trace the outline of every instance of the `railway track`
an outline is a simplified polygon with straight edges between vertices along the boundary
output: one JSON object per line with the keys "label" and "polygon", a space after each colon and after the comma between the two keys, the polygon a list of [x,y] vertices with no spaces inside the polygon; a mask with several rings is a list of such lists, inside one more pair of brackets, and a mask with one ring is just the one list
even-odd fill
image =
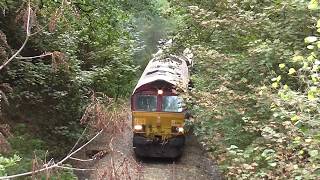
{"label": "railway track", "polygon": [[206,154],[201,148],[194,136],[187,136],[185,149],[181,158],[176,161],[163,159],[142,159],[143,171],[143,179],[148,180],[174,180],[178,179],[185,180],[204,180],[213,179],[217,180],[221,179],[217,171],[216,167],[210,160],[206,158]]}
{"label": "railway track", "polygon": [[187,136],[186,143],[183,154],[180,158],[176,160],[156,158],[148,158],[140,159],[135,157],[132,147],[132,132],[129,126],[123,132],[115,135],[111,135],[107,133],[104,133],[76,156],[81,159],[90,159],[95,155],[97,156],[96,160],[84,162],[73,162],[77,167],[86,168],[93,168],[97,170],[90,172],[77,172],[78,178],[81,180],[97,180],[101,179],[106,180],[112,179],[121,180],[125,179],[136,180],[221,180],[217,169],[212,160],[208,159],[205,151],[203,151],[200,144],[199,144],[194,136]]}

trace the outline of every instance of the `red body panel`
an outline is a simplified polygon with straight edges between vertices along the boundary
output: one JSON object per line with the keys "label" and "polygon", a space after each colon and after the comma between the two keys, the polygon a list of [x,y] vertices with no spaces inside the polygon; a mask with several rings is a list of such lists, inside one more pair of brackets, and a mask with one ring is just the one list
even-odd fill
{"label": "red body panel", "polygon": [[[131,107],[132,111],[134,111],[136,110],[135,106],[136,102],[136,95],[142,95],[140,94],[147,95],[156,95],[157,97],[157,112],[161,112],[162,107],[162,96],[174,95],[178,95],[175,93],[174,94],[175,89],[171,84],[164,81],[157,81],[152,83],[144,85],[137,89],[133,95],[131,97]],[[158,96],[158,91],[159,89],[163,90],[163,94],[159,95]]]}

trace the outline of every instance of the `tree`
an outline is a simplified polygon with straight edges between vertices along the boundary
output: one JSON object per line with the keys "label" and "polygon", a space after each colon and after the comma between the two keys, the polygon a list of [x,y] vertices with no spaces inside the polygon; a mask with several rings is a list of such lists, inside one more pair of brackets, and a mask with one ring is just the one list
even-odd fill
{"label": "tree", "polygon": [[5,93],[8,104],[6,108],[1,108],[1,123],[10,124],[13,128],[18,127],[18,123],[23,123],[33,130],[32,137],[36,139],[36,136],[45,142],[45,146],[58,147],[51,150],[50,156],[60,156],[70,149],[65,144],[72,144],[79,136],[83,128],[79,120],[89,102],[92,92],[105,94],[111,98],[124,98],[130,93],[133,86],[132,82],[135,78],[138,69],[133,57],[135,50],[136,39],[132,36],[137,32],[132,27],[132,18],[139,12],[139,8],[153,10],[153,6],[149,3],[144,3],[143,8],[136,4],[131,5],[131,1],[100,0],[96,1],[71,1],[31,0],[30,5],[25,0],[0,2],[1,13],[0,18],[0,63],[6,66],[1,66],[0,77],[1,91],[1,99]]}
{"label": "tree", "polygon": [[[305,178],[310,179],[317,177],[316,170],[310,167],[316,165],[317,147],[318,142],[305,131],[316,132],[317,126],[309,126],[306,119],[299,121],[302,117],[312,117],[317,116],[318,112],[311,109],[317,109],[317,102],[308,100],[307,96],[317,98],[317,89],[306,84],[311,84],[312,78],[310,73],[300,69],[303,63],[305,49],[303,39],[308,36],[313,35],[307,40],[312,40],[315,33],[314,26],[314,16],[318,16],[317,11],[309,11],[307,6],[316,7],[317,1],[312,1],[311,5],[304,1],[258,1],[254,0],[244,1],[237,0],[233,1],[176,1],[172,0],[171,3],[184,19],[185,24],[180,27],[176,36],[177,44],[174,50],[178,52],[187,47],[191,47],[195,54],[195,66],[192,78],[196,88],[191,92],[193,109],[196,119],[194,126],[195,132],[215,158],[223,171],[228,178],[243,179]],[[296,109],[302,106],[310,111],[302,113]],[[315,59],[307,63],[306,68],[314,65]],[[308,48],[316,49],[314,42]],[[299,61],[292,63],[292,58]],[[317,56],[311,54],[309,58]],[[280,88],[280,92],[274,90]]]}

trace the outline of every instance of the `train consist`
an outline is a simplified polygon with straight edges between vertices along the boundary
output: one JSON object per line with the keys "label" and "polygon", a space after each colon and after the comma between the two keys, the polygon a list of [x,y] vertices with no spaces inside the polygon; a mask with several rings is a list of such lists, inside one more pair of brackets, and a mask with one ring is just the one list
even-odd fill
{"label": "train consist", "polygon": [[[132,94],[131,101],[133,136],[133,147],[136,155],[142,157],[158,157],[175,158],[181,156],[185,140],[184,123],[186,113],[183,104],[183,99],[178,95],[178,91],[185,91],[188,89],[189,79],[189,67],[192,66],[192,62],[190,54],[181,56],[169,55],[164,55],[161,50],[160,50],[148,64],[145,69]],[[188,54],[189,50],[185,50],[183,54]]]}

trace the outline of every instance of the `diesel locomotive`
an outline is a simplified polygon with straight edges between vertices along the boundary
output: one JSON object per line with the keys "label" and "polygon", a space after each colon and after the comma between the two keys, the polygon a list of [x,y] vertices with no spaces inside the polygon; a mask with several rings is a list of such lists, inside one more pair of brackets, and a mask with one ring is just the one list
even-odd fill
{"label": "diesel locomotive", "polygon": [[175,158],[179,157],[182,153],[185,140],[185,131],[184,126],[186,115],[186,111],[183,104],[183,99],[180,97],[178,92],[185,91],[188,89],[189,79],[189,68],[192,64],[191,58],[187,56],[166,55],[166,56],[161,53],[157,53],[155,57],[151,60],[150,60],[132,93],[131,102],[132,118],[133,140],[133,147],[136,155],[142,157],[158,157]]}

